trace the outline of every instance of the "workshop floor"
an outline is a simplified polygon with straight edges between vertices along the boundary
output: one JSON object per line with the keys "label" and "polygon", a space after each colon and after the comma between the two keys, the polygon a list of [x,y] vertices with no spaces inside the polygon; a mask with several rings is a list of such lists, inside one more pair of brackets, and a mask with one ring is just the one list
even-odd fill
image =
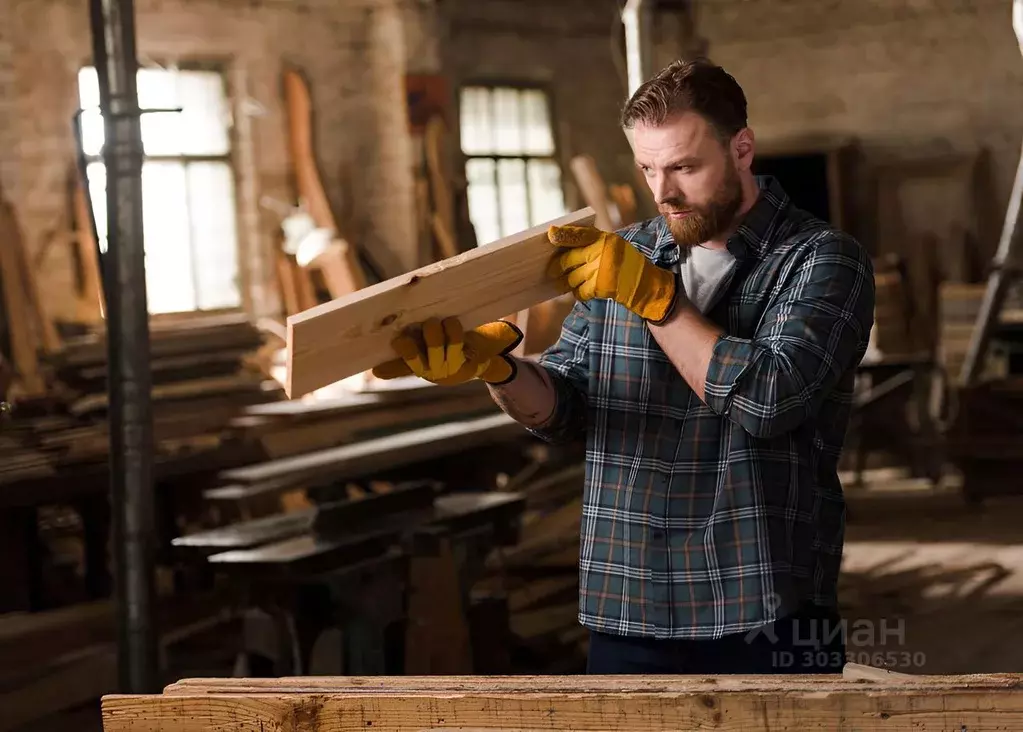
{"label": "workshop floor", "polygon": [[[1023,498],[989,500],[978,510],[965,509],[952,484],[937,492],[878,470],[860,492],[849,491],[850,515],[840,595],[849,636],[850,660],[915,673],[1023,672],[1023,644],[1015,641],[1023,625]],[[230,675],[232,658],[222,633],[201,638],[175,651],[173,676]],[[16,732],[102,732],[97,706],[89,706],[50,718]]]}
{"label": "workshop floor", "polygon": [[[892,666],[908,673],[960,673],[1023,672],[1023,644],[1016,642],[1023,624],[1023,497],[989,499],[976,511],[963,505],[951,484],[946,491],[922,491],[918,497],[911,497],[913,482],[902,480],[869,487],[878,490],[877,498],[861,502],[849,491],[850,519],[843,567],[841,600],[852,641],[848,650],[857,662]],[[882,492],[891,492],[892,500],[886,502]]]}

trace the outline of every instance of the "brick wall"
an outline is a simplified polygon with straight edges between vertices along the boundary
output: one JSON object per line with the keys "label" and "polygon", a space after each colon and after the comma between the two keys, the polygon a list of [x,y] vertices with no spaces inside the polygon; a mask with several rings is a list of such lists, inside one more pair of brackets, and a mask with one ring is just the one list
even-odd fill
{"label": "brick wall", "polygon": [[[282,63],[296,63],[309,77],[316,111],[316,147],[325,186],[345,233],[360,244],[413,266],[416,244],[410,173],[420,157],[419,144],[406,133],[403,74],[446,71],[454,87],[469,81],[516,81],[546,85],[552,96],[569,207],[581,204],[566,164],[573,154],[590,153],[610,181],[635,182],[629,147],[616,122],[627,89],[614,0],[170,0],[137,0],[141,60],[225,59],[235,100],[235,133],[245,284],[257,313],[275,307],[276,289],[268,256],[278,232],[276,215],[258,205],[263,195],[288,201],[292,194],[278,81]],[[752,125],[764,144],[809,136],[856,136],[870,161],[987,148],[992,152],[994,183],[992,229],[997,232],[1017,162],[1023,125],[1018,112],[1023,100],[1023,63],[1010,23],[1010,4],[1005,0],[716,0],[698,4],[697,26],[713,57],[736,75],[750,98]],[[74,154],[69,122],[76,105],[75,73],[90,60],[87,5],[77,0],[0,3],[0,180],[18,208],[30,247],[37,250],[62,213],[62,184]],[[685,23],[670,17],[658,21],[657,63],[666,63],[684,48]],[[70,268],[56,250],[40,268],[47,293],[68,291]],[[68,309],[58,296],[51,300],[57,315]]]}
{"label": "brick wall", "polygon": [[[322,180],[346,235],[364,247],[388,250],[409,265],[414,254],[412,208],[409,152],[403,99],[404,45],[400,15],[391,0],[136,0],[140,63],[200,59],[225,60],[235,103],[235,146],[239,184],[243,271],[253,307],[259,314],[276,307],[275,275],[268,256],[279,232],[278,217],[258,204],[263,196],[292,201],[284,112],[280,99],[280,72],[284,63],[296,64],[309,78],[315,113],[315,143]],[[70,122],[77,101],[76,74],[79,67],[92,61],[86,4],[77,0],[37,0],[17,4],[12,25],[15,91],[10,119],[16,120],[18,180],[13,193],[30,246],[37,249],[62,212],[62,184],[74,151]],[[71,276],[67,260],[56,251],[39,271],[48,292],[66,291]],[[54,315],[66,314],[69,304],[53,299]],[[0,86],[3,82],[3,35],[0,29]]]}
{"label": "brick wall", "polygon": [[769,142],[809,136],[854,136],[860,140],[868,162],[990,149],[993,166],[993,199],[984,244],[988,258],[993,250],[1019,157],[1023,128],[1023,59],[1011,27],[1011,3],[1007,0],[799,0],[777,1],[719,0],[698,4],[697,29],[708,41],[709,55],[735,75],[749,97],[751,122],[760,141]]}
{"label": "brick wall", "polygon": [[15,91],[13,61],[11,15],[11,3],[0,3],[0,189],[10,191],[16,188],[17,183],[16,176],[17,170],[15,149],[16,145],[16,138],[14,108]]}

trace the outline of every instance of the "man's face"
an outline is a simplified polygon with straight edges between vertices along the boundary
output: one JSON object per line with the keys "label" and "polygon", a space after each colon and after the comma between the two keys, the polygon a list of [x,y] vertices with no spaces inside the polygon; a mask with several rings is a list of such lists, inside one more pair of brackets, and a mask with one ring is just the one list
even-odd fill
{"label": "man's face", "polygon": [[730,147],[719,140],[708,122],[695,112],[685,112],[656,127],[638,122],[633,131],[633,145],[637,165],[644,174],[660,211],[676,241],[683,251],[718,237],[731,227],[742,204],[742,190],[738,171],[732,157]]}

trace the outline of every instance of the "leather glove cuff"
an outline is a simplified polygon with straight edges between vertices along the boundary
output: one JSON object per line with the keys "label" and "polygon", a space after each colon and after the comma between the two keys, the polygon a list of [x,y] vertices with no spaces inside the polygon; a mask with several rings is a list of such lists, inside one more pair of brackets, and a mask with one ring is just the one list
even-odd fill
{"label": "leather glove cuff", "polygon": [[662,325],[666,323],[675,312],[678,306],[681,296],[682,285],[680,276],[677,272],[673,273],[674,285],[672,292],[671,298],[667,303],[663,312],[658,318],[647,318],[647,322],[654,325]]}
{"label": "leather glove cuff", "polygon": [[508,356],[524,341],[524,335],[518,327],[506,321],[500,321],[508,324],[515,334],[515,339],[506,346],[501,352],[493,358],[491,364],[480,378],[490,386],[500,386],[511,382],[517,375],[517,365],[514,359]]}

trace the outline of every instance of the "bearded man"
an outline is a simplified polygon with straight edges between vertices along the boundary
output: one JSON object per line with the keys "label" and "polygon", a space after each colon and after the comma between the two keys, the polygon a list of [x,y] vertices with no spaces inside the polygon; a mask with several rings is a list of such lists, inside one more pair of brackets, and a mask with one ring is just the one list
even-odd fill
{"label": "bearded man", "polygon": [[849,417],[855,368],[865,352],[873,320],[874,288],[870,258],[855,240],[794,206],[776,180],[753,175],[754,142],[742,89],[722,68],[701,60],[675,63],[641,86],[624,107],[621,122],[662,215],[613,233],[586,227],[552,227],[548,236],[556,248],[555,275],[566,278],[577,299],[557,342],[535,362],[509,356],[521,335],[508,323],[498,322],[464,333],[457,320],[423,323],[422,337],[400,337],[394,344],[401,358],[375,369],[384,378],[412,372],[440,384],[482,378],[503,410],[545,441],[567,440],[585,434],[587,462],[581,530],[579,621],[590,630],[589,673],[838,673],[845,660],[845,640],[836,598],[844,535],[845,504],[836,468]]}

